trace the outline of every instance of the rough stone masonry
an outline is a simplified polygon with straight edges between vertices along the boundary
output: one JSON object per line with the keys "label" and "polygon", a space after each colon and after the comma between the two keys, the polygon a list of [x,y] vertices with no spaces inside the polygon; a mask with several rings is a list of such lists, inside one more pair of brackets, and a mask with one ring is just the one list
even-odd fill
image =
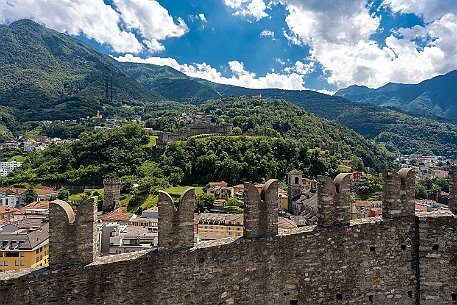
{"label": "rough stone masonry", "polygon": [[[389,171],[384,174],[383,205],[383,218],[349,221],[349,179],[342,173],[333,180],[327,177],[319,177],[318,225],[278,235],[276,203],[277,184],[275,180],[268,181],[260,194],[251,184],[245,184],[245,234],[243,238],[193,245],[190,239],[193,235],[193,228],[190,224],[194,191],[187,191],[176,206],[166,193],[160,193],[159,252],[141,252],[94,258],[96,235],[90,222],[95,220],[95,202],[86,202],[74,215],[63,202],[52,202],[51,214],[50,267],[0,274],[0,304],[212,304],[280,304],[285,305],[371,304],[432,305],[457,304],[457,220],[453,214],[414,214],[414,174],[410,169],[397,172]],[[67,229],[64,237],[53,231]],[[455,200],[456,189],[452,188],[451,200]],[[455,166],[450,179],[455,179]]]}

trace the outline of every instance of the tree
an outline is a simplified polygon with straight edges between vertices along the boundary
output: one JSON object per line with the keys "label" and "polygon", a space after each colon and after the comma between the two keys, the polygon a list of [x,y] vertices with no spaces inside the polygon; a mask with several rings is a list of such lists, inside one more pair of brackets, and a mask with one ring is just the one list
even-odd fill
{"label": "tree", "polygon": [[209,212],[214,206],[215,197],[213,195],[209,195],[204,193],[202,194],[198,194],[196,197],[195,202],[194,211],[200,213],[205,212]]}
{"label": "tree", "polygon": [[360,157],[354,156],[352,156],[351,159],[351,166],[353,170],[358,171],[363,171],[365,170],[364,166],[363,161]]}
{"label": "tree", "polygon": [[425,186],[421,184],[416,184],[416,198],[421,199],[427,199],[427,190]]}
{"label": "tree", "polygon": [[38,195],[37,194],[33,187],[29,187],[27,191],[25,192],[24,196],[24,200],[26,204],[29,204],[35,201],[36,201]]}
{"label": "tree", "polygon": [[229,198],[227,202],[227,206],[241,206],[242,204],[241,200],[240,200],[235,197],[230,197],[232,198]]}
{"label": "tree", "polygon": [[234,129],[233,127],[232,134],[235,135],[241,135],[242,133],[242,129],[239,127],[235,127]]}
{"label": "tree", "polygon": [[64,201],[68,200],[69,196],[70,196],[70,192],[68,190],[64,189],[60,191],[59,192],[57,198]]}

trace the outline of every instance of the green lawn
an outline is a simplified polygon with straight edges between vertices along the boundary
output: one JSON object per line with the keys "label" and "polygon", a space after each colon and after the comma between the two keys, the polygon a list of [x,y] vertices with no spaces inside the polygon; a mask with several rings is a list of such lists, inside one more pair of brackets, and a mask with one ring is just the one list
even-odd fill
{"label": "green lawn", "polygon": [[[187,189],[191,187],[192,186],[174,186],[176,187],[171,187],[164,190],[162,190],[172,195],[179,196]],[[199,187],[194,187],[195,189],[195,193],[196,195],[204,193],[203,192],[203,187],[201,186],[197,186]]]}
{"label": "green lawn", "polygon": [[159,137],[155,136],[150,136],[150,139],[148,145],[146,146],[151,148],[156,146],[157,138]]}

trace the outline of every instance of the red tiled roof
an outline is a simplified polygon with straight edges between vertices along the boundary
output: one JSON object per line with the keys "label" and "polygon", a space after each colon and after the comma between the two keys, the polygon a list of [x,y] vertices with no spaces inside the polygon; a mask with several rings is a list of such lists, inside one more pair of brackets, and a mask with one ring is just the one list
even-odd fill
{"label": "red tiled roof", "polygon": [[20,209],[16,209],[16,211],[12,214],[17,215],[22,215],[26,214],[26,212],[24,208],[18,208]]}
{"label": "red tiled roof", "polygon": [[9,207],[7,206],[0,206],[0,214],[12,213],[18,210],[19,209]]}
{"label": "red tiled roof", "polygon": [[[21,194],[25,193],[28,189],[24,188],[0,188],[0,193],[4,193],[8,191],[12,192],[13,193],[21,195]],[[36,188],[38,189],[34,189],[38,196],[39,195],[45,195],[55,193],[57,192],[54,189],[50,188]]]}
{"label": "red tiled roof", "polygon": [[36,201],[38,202],[33,202],[25,206],[24,209],[49,209],[49,201]]}
{"label": "red tiled roof", "polygon": [[51,188],[39,188],[35,189],[35,191],[37,194],[38,195],[46,195],[54,193],[56,193],[58,192]]}
{"label": "red tiled roof", "polygon": [[220,186],[225,187],[229,184],[228,183],[224,181],[219,181],[221,182],[211,182],[207,183],[210,184],[208,185],[212,187],[215,186]]}
{"label": "red tiled roof", "polygon": [[135,214],[127,212],[126,212],[119,208],[118,208],[106,214],[99,216],[99,219],[106,222],[111,221],[115,222],[117,221],[121,221],[125,222],[129,221],[132,216]]}

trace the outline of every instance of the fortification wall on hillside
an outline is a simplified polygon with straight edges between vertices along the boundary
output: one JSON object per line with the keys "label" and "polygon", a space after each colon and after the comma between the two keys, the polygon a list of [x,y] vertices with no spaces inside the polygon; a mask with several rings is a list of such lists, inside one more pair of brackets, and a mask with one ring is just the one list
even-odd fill
{"label": "fortification wall on hillside", "polygon": [[[396,304],[400,305],[435,304],[453,304],[456,291],[456,218],[449,216],[416,217],[412,208],[403,206],[413,204],[409,173],[391,172],[393,180],[385,184],[384,206],[386,218],[353,222],[347,221],[348,182],[344,173],[333,180],[320,176],[318,211],[322,220],[317,225],[278,236],[273,199],[277,191],[277,181],[268,181],[260,194],[249,183],[245,185],[245,195],[249,208],[245,209],[245,238],[196,245],[189,250],[188,216],[192,211],[186,208],[193,199],[192,191],[186,192],[178,205],[171,203],[164,192],[160,197],[159,208],[164,219],[172,219],[173,225],[167,227],[159,224],[159,252],[142,252],[98,258],[90,264],[75,261],[71,266],[56,265],[51,261],[52,267],[0,275],[0,304],[234,304],[298,304],[302,305],[331,304]],[[401,197],[385,196],[391,192]],[[55,247],[63,252],[64,245]]]}
{"label": "fortification wall on hillside", "polygon": [[233,128],[233,124],[223,124],[219,125],[211,124],[194,124],[186,128],[186,129],[178,131],[174,133],[164,132],[159,132],[156,145],[156,148],[161,150],[165,149],[167,143],[185,140],[190,137],[202,134],[215,134],[228,135],[232,134]]}

